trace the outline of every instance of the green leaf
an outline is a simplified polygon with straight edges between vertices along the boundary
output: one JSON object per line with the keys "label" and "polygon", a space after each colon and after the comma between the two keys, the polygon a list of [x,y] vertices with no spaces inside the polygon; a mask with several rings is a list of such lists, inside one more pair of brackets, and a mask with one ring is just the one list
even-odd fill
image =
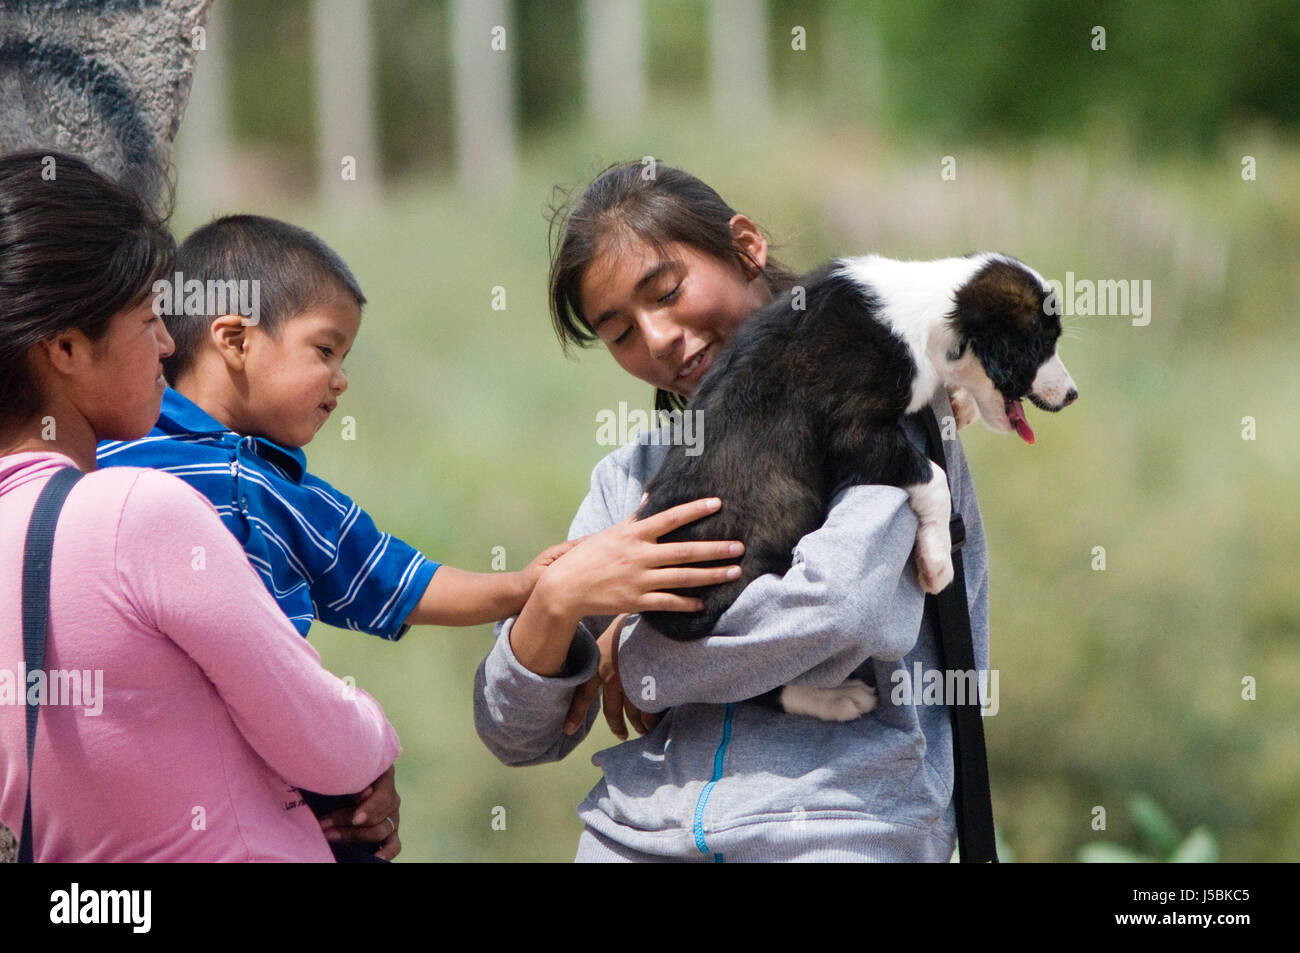
{"label": "green leaf", "polygon": [[1129,808],[1134,825],[1148,846],[1154,849],[1154,853],[1164,856],[1174,849],[1180,840],[1177,829],[1168,815],[1149,795],[1137,794],[1130,799]]}
{"label": "green leaf", "polygon": [[1147,863],[1156,862],[1154,858],[1115,844],[1107,843],[1085,845],[1078,851],[1078,860],[1082,863]]}
{"label": "green leaf", "polygon": [[1188,836],[1168,857],[1169,863],[1216,863],[1219,858],[1219,849],[1214,835],[1205,826],[1199,826],[1190,832]]}

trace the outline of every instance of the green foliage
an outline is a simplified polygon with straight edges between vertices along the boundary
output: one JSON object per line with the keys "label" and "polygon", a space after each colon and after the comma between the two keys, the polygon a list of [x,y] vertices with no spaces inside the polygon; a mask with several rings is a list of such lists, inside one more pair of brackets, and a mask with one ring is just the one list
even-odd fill
{"label": "green foliage", "polygon": [[527,130],[561,121],[579,113],[585,96],[581,58],[584,54],[585,43],[578,0],[548,0],[544,3],[518,3],[514,4],[516,67],[515,81],[518,92],[518,116],[522,127]]}
{"label": "green foliage", "polygon": [[708,27],[708,10],[696,0],[659,0],[646,6],[646,67],[651,89],[670,89],[679,95],[684,92],[697,93],[707,87],[709,60]]}
{"label": "green foliage", "polygon": [[308,0],[281,0],[273,5],[257,0],[221,0],[221,15],[228,31],[227,46],[230,61],[227,72],[232,110],[232,130],[237,140],[249,143],[274,143],[275,152],[304,165],[312,149],[313,80],[311,66],[312,33]]}
{"label": "green foliage", "polygon": [[378,133],[385,176],[416,170],[442,169],[451,166],[452,144],[451,50],[445,41],[449,34],[450,22],[447,0],[388,0],[370,5],[378,51],[374,59]]}
{"label": "green foliage", "polygon": [[1130,863],[1135,862],[1212,863],[1219,860],[1219,846],[1213,834],[1206,826],[1197,826],[1181,842],[1176,828],[1167,813],[1149,795],[1137,794],[1129,800],[1130,817],[1145,852],[1106,842],[1085,845],[1078,851],[1078,861],[1086,863]]}
{"label": "green foliage", "polygon": [[[1063,4],[1050,0],[1005,0],[995,3],[919,0],[907,3],[879,1],[860,7],[860,17],[876,31],[884,57],[888,114],[897,126],[945,138],[975,139],[1011,134],[1035,138],[1075,134],[1091,125],[1116,126],[1144,149],[1190,144],[1206,150],[1233,125],[1263,118],[1294,129],[1300,124],[1300,18],[1289,0],[1255,2],[1145,3],[1100,2]],[[1105,29],[1105,50],[1093,49],[1095,27]]]}
{"label": "green foliage", "polygon": [[[1300,126],[1300,20],[1292,0],[1127,3],[1111,0],[1064,4],[1052,0],[770,0],[766,5],[769,64],[776,98],[797,101],[801,110],[833,118],[847,118],[935,142],[989,143],[1008,136],[1036,140],[1075,138],[1094,128],[1125,136],[1138,150],[1191,146],[1205,153],[1232,131],[1262,123],[1293,130]],[[436,168],[447,160],[452,122],[450,16],[448,0],[388,0],[372,4],[379,117],[386,169]],[[310,157],[313,106],[310,7],[306,0],[221,0],[230,29],[231,89],[236,134],[244,141],[270,143],[299,162]],[[527,132],[553,131],[581,113],[584,43],[579,0],[515,0],[507,9],[519,124]],[[702,0],[656,0],[645,7],[646,73],[654,96],[695,98],[708,89],[710,17]],[[806,28],[807,50],[791,50],[791,28]],[[1105,50],[1094,49],[1096,27],[1105,29]]]}

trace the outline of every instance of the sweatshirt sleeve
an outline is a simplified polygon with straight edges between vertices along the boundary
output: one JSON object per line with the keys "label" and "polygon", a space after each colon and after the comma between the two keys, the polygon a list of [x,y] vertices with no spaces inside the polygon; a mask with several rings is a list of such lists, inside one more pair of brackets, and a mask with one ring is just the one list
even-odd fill
{"label": "sweatshirt sleeve", "polygon": [[[600,695],[595,697],[578,731],[572,736],[563,734],[563,725],[576,689],[596,674],[600,657],[596,640],[614,617],[585,617],[576,629],[561,676],[541,677],[522,666],[515,657],[508,639],[518,615],[496,624],[496,642],[476,672],[474,692],[474,716],[476,731],[487,748],[504,764],[520,766],[559,760],[576,747],[590,730],[600,710]],[[568,539],[601,531],[626,515],[616,515],[620,491],[626,488],[628,473],[614,454],[602,460],[593,471],[591,487],[571,525]]]}
{"label": "sweatshirt sleeve", "polygon": [[823,525],[796,544],[792,566],[784,575],[768,574],[754,580],[719,620],[712,635],[695,642],[680,643],[667,639],[639,616],[630,617],[620,639],[619,670],[628,698],[645,711],[657,711],[687,703],[727,703],[751,698],[792,682],[826,688],[837,686],[869,657],[895,661],[910,652],[918,636],[925,599],[910,560],[918,524],[905,491],[892,486],[860,485],[846,488],[835,497]]}
{"label": "sweatshirt sleeve", "polygon": [[565,735],[562,729],[575,690],[597,673],[599,653],[595,640],[581,628],[576,634],[560,676],[546,677],[535,674],[520,664],[512,652],[509,636],[516,616],[497,624],[498,636],[493,648],[476,673],[474,696],[474,714],[476,730],[486,747],[504,764],[520,766],[560,760],[580,743],[592,726],[599,710],[599,698],[586,714],[583,726],[573,735]]}
{"label": "sweatshirt sleeve", "polygon": [[209,503],[177,478],[161,472],[143,470],[126,497],[117,537],[118,580],[124,595],[141,619],[184,652],[207,675],[237,728],[255,752],[290,784],[325,794],[344,794],[362,790],[394,762],[401,749],[396,733],[374,698],[323,669],[317,652],[297,632],[262,584],[236,540],[225,528]]}

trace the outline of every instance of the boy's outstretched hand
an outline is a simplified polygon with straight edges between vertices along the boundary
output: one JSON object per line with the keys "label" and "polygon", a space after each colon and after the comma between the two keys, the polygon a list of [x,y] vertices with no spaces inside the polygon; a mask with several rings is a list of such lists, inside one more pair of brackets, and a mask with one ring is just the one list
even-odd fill
{"label": "boy's outstretched hand", "polygon": [[438,568],[419,602],[404,620],[411,625],[427,624],[457,626],[476,625],[496,621],[520,612],[545,569],[573,548],[581,539],[577,539],[548,547],[522,569],[511,572],[471,572],[444,565]]}
{"label": "boy's outstretched hand", "polygon": [[400,798],[395,787],[395,764],[364,790],[352,796],[356,802],[356,806],[340,808],[321,817],[319,821],[327,841],[370,844],[379,843],[381,848],[375,853],[378,858],[391,861],[402,849],[398,834]]}
{"label": "boy's outstretched hand", "polygon": [[527,592],[525,597],[532,592],[545,569],[587,537],[584,536],[548,547],[536,557],[520,572],[525,582]]}

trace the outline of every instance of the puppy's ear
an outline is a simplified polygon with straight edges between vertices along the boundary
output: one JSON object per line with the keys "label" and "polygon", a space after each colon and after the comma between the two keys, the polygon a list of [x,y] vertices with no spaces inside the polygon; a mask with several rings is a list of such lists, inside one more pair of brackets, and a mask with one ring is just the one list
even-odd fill
{"label": "puppy's ear", "polygon": [[989,328],[997,328],[1000,333],[1030,331],[1043,311],[1044,292],[1035,279],[1021,266],[1004,260],[992,260],[955,293],[955,299],[963,330],[967,334]]}

